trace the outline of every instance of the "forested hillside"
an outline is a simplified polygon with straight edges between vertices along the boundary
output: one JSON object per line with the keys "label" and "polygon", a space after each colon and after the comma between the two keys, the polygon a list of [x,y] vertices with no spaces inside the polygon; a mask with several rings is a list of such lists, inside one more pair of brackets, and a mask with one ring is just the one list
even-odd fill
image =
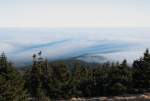
{"label": "forested hillside", "polygon": [[111,63],[109,62],[101,64],[91,64],[76,60],[72,61],[62,61],[48,62],[48,60],[42,57],[42,52],[33,55],[33,65],[25,69],[20,70],[13,66],[11,62],[8,61],[4,53],[1,54],[0,59],[0,101],[27,101],[31,100],[36,101],[49,101],[55,99],[69,99],[75,97],[88,97],[111,96],[118,95],[133,94],[137,94],[145,92],[150,92],[150,54],[148,48],[142,57],[134,61],[132,66],[128,66],[127,60],[122,61],[122,63]]}

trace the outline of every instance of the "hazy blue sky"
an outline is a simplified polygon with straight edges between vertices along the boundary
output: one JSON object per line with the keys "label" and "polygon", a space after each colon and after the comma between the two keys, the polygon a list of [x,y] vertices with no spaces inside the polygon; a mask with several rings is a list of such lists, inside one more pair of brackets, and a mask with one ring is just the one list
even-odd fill
{"label": "hazy blue sky", "polygon": [[150,0],[0,0],[0,27],[150,27]]}

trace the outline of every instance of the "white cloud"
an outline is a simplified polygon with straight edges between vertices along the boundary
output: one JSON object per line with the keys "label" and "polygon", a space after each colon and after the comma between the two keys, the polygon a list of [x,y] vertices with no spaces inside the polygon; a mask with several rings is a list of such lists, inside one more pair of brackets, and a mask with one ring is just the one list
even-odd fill
{"label": "white cloud", "polygon": [[[142,53],[146,48],[150,48],[150,45],[147,43],[150,43],[149,36],[150,38],[150,29],[146,28],[136,28],[132,29],[130,28],[122,29],[124,28],[120,28],[112,29],[114,28],[94,29],[79,29],[75,28],[77,29],[8,29],[10,30],[2,29],[0,31],[1,35],[0,39],[0,43],[1,51],[5,51],[9,57],[15,61],[21,61],[28,57],[28,61],[32,59],[32,53],[36,53],[40,50],[42,50],[45,57],[53,59],[55,58],[59,58],[77,56],[87,54],[94,54],[105,55],[106,57],[110,57],[110,60],[114,58],[120,60],[126,58],[131,61],[137,57],[142,55],[138,53]],[[15,58],[17,60],[14,60],[14,56]]]}

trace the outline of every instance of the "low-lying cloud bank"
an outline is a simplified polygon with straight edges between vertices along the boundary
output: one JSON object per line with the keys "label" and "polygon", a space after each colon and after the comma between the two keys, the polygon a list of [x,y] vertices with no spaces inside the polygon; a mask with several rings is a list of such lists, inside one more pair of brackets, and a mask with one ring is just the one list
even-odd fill
{"label": "low-lying cloud bank", "polygon": [[[5,51],[5,52],[10,59],[15,63],[26,63],[26,60],[31,61],[33,52],[34,53],[36,53],[41,50],[43,53],[43,55],[51,60],[69,58],[76,57],[85,61],[94,61],[96,62],[101,61],[99,62],[104,61],[101,59],[104,59],[112,61],[121,61],[125,58],[129,60],[129,62],[131,62],[135,59],[141,56],[143,52],[145,49],[150,47],[150,39],[149,41],[150,35],[150,29],[148,28],[104,28],[86,29],[73,28],[67,29],[59,28],[55,29],[41,28],[19,28],[21,29],[13,28],[1,28],[0,31],[0,52]],[[103,57],[105,58],[100,58]]]}

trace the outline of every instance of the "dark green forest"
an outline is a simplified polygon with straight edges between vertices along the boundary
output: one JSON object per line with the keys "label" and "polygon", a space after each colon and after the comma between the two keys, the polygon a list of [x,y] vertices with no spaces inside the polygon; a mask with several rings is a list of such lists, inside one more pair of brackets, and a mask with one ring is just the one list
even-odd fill
{"label": "dark green forest", "polygon": [[108,62],[100,64],[94,63],[87,63],[82,61],[76,60],[61,61],[49,62],[47,59],[43,58],[41,52],[33,55],[33,62],[31,66],[27,66],[28,68],[17,69],[13,64],[14,63],[9,62],[5,54],[6,53],[2,53],[0,57],[0,101],[49,101],[55,99],[69,99],[73,97],[92,97],[109,96],[120,95],[133,94],[137,94],[146,92],[150,92],[150,54],[148,48],[144,53],[142,57],[134,61],[132,65],[128,65],[127,60],[125,60],[120,63],[119,62],[115,63]]}

